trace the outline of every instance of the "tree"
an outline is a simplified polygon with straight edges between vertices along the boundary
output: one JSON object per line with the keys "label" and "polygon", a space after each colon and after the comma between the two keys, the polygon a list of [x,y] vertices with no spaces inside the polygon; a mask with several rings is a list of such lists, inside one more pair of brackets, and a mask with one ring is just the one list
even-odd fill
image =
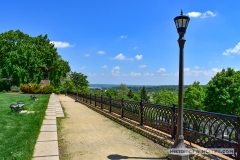
{"label": "tree", "polygon": [[141,92],[141,98],[143,102],[149,102],[149,98],[147,94],[147,91],[145,86],[143,86]]}
{"label": "tree", "polygon": [[122,97],[127,96],[129,89],[128,89],[126,84],[121,84],[123,83],[120,84],[121,92]]}
{"label": "tree", "polygon": [[227,68],[227,70],[223,69],[222,70],[222,71],[217,73],[209,82],[206,87],[206,96],[204,101],[205,109],[206,110],[212,112],[216,112],[220,113],[236,115],[239,116],[240,114],[240,71],[235,71],[231,68]]}
{"label": "tree", "polygon": [[156,104],[160,104],[168,106],[172,106],[173,104],[177,104],[178,98],[178,97],[177,93],[169,90],[165,88],[164,89],[160,91],[156,94],[155,101]]}
{"label": "tree", "polygon": [[191,85],[189,85],[187,89],[184,90],[184,107],[187,108],[198,110],[204,110],[204,107],[203,103],[205,96],[205,92],[204,87],[200,86],[200,82],[196,82],[196,81]]}
{"label": "tree", "polygon": [[88,85],[89,83],[87,79],[87,75],[86,77],[84,74],[76,72],[72,72],[72,70],[69,74],[70,79],[71,79],[74,84],[76,91],[76,92],[80,92],[79,91],[83,93],[86,93],[88,90]]}
{"label": "tree", "polygon": [[17,85],[18,87],[20,83],[38,83],[41,81],[43,73],[37,66],[42,66],[47,67],[54,66],[57,68],[52,72],[50,73],[49,77],[52,86],[57,87],[60,83],[61,77],[65,77],[66,73],[70,71],[70,68],[67,61],[62,60],[60,55],[58,55],[57,50],[47,37],[47,35],[40,35],[36,37],[32,37],[18,30],[16,31],[11,30],[0,34],[0,68],[1,68],[0,72],[1,78],[8,78],[12,77],[13,81],[12,80],[12,85]]}
{"label": "tree", "polygon": [[127,95],[128,97],[128,98],[132,99],[134,96],[134,95],[131,89],[130,89]]}
{"label": "tree", "polygon": [[106,96],[110,96],[116,98],[117,98],[117,91],[113,89],[109,89],[105,92]]}

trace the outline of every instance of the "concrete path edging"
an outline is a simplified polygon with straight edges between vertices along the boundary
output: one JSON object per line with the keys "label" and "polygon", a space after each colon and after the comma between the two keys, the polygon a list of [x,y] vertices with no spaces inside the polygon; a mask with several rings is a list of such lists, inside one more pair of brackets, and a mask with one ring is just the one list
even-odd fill
{"label": "concrete path edging", "polygon": [[41,125],[40,133],[37,140],[34,151],[33,158],[31,159],[36,160],[59,160],[58,140],[57,131],[57,126],[56,117],[64,117],[64,115],[58,96],[53,93],[53,94],[50,95],[50,97],[47,109],[45,115],[42,126]]}

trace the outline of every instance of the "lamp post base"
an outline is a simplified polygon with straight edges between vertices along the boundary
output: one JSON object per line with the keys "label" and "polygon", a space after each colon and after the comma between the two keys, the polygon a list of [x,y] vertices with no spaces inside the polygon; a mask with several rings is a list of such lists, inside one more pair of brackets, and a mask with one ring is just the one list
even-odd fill
{"label": "lamp post base", "polygon": [[75,102],[79,102],[79,99],[76,99]]}
{"label": "lamp post base", "polygon": [[175,141],[173,146],[171,147],[169,152],[168,157],[169,158],[172,160],[189,160],[189,154],[190,153],[186,152],[186,148],[184,143],[184,139],[183,135],[176,135]]}

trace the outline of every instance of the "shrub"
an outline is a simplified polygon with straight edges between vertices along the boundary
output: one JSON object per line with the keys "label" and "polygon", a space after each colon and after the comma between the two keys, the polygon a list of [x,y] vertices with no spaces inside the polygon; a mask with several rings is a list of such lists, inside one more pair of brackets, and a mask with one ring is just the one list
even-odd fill
{"label": "shrub", "polygon": [[2,93],[6,93],[6,90],[3,90]]}
{"label": "shrub", "polygon": [[20,92],[21,91],[20,87],[15,86],[11,86],[11,92]]}
{"label": "shrub", "polygon": [[33,94],[38,94],[42,92],[39,84],[36,84],[30,83],[28,84],[21,84],[20,87],[21,91],[25,93],[31,93],[29,94],[35,93]]}
{"label": "shrub", "polygon": [[27,93],[29,93],[30,89],[29,90],[29,85],[27,84],[20,84],[20,88],[22,92]]}
{"label": "shrub", "polygon": [[44,86],[42,89],[42,93],[45,94],[50,94],[54,92],[54,87],[52,86]]}

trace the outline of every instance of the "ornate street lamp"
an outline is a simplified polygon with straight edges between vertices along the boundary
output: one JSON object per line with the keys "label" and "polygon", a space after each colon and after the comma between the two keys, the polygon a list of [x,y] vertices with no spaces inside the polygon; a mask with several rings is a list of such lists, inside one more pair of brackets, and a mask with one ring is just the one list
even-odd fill
{"label": "ornate street lamp", "polygon": [[[183,63],[184,59],[184,51],[183,53],[184,44],[186,40],[184,39],[184,35],[188,26],[190,19],[188,16],[183,15],[183,14],[182,10],[180,16],[175,17],[174,20],[179,36],[178,42],[180,50],[179,61],[179,81],[178,100],[178,108],[177,127],[177,132],[175,136],[175,141],[173,147],[172,145],[172,149],[183,150],[187,149],[186,148],[184,143],[183,128],[183,91],[184,67]],[[188,160],[189,158],[189,154],[177,154],[169,153],[169,158],[175,160]]]}

